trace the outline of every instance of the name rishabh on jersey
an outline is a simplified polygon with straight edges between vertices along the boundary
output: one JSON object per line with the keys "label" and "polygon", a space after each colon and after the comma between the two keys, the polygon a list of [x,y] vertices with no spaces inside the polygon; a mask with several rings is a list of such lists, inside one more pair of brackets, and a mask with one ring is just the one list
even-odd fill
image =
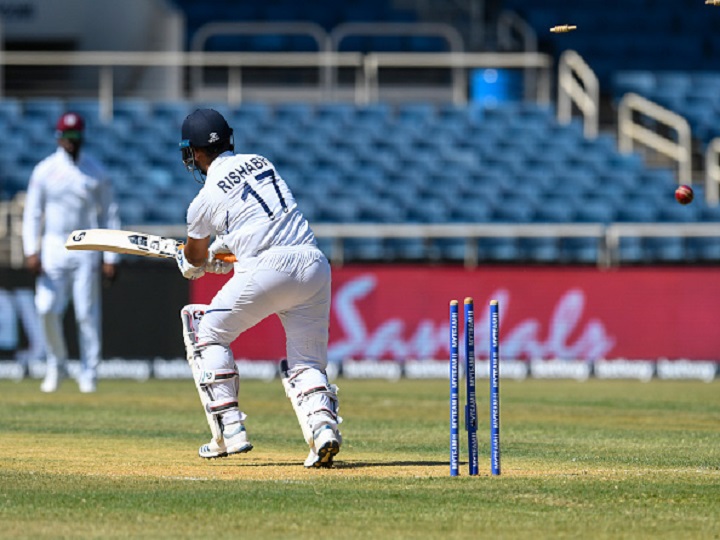
{"label": "name rishabh on jersey", "polygon": [[243,181],[254,174],[258,173],[264,169],[271,166],[270,162],[262,156],[256,155],[235,168],[228,173],[226,177],[219,181],[217,185],[222,191],[226,193],[235,187],[242,184]]}
{"label": "name rishabh on jersey", "polygon": [[204,238],[214,235],[222,236],[226,244],[239,260],[254,256],[271,247],[286,247],[316,244],[314,235],[306,219],[298,209],[292,192],[267,158],[256,154],[234,154],[226,152],[214,160],[208,170],[205,184],[190,205],[187,216],[188,235],[193,238]]}

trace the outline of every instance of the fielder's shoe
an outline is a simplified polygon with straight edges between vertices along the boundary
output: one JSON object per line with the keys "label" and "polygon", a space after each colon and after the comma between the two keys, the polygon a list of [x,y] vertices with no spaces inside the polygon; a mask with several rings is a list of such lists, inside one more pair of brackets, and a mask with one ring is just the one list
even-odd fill
{"label": "fielder's shoe", "polygon": [[64,369],[50,368],[48,370],[40,388],[42,392],[49,393],[56,392],[59,386],[63,379],[65,379],[67,375]]}
{"label": "fielder's shoe", "polygon": [[78,377],[78,384],[80,393],[92,393],[96,392],[96,381],[94,377],[90,375],[82,374]]}
{"label": "fielder's shoe", "polygon": [[222,440],[218,443],[214,439],[199,448],[199,456],[206,459],[221,458],[229,455],[249,452],[253,449],[253,445],[249,443],[244,425],[238,423],[236,427],[224,431]]}
{"label": "fielder's shoe", "polygon": [[304,463],[305,468],[332,468],[334,457],[339,453],[342,442],[342,438],[339,432],[338,432],[329,425],[324,425],[314,433],[314,445]]}

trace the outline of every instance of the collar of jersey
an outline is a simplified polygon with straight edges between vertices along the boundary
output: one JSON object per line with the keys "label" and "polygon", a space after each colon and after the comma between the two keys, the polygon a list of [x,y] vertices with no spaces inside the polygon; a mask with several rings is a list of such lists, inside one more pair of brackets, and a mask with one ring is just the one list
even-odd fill
{"label": "collar of jersey", "polygon": [[215,158],[212,162],[208,168],[206,176],[209,176],[212,170],[223,161],[228,158],[233,156],[235,154],[230,151],[226,151]]}

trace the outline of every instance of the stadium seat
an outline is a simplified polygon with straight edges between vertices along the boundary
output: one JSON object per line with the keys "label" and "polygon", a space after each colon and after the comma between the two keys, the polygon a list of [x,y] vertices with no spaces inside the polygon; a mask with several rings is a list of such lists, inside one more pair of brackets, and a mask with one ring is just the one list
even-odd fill
{"label": "stadium seat", "polygon": [[535,205],[527,200],[520,198],[502,198],[493,208],[493,220],[498,222],[513,223],[525,223],[533,221],[535,214]]}
{"label": "stadium seat", "polygon": [[316,107],[315,114],[317,120],[329,119],[333,122],[343,124],[349,122],[353,116],[355,111],[352,105],[345,103],[321,103]]}
{"label": "stadium seat", "polygon": [[479,257],[483,260],[498,262],[520,261],[521,251],[519,247],[518,240],[514,238],[507,238],[499,237],[497,238],[481,238],[478,242],[478,247]]}
{"label": "stadium seat", "polygon": [[559,261],[560,257],[560,240],[557,238],[521,238],[518,244],[518,248],[522,254],[520,258],[533,262],[541,262],[546,263]]}
{"label": "stadium seat", "polygon": [[378,238],[348,238],[343,241],[344,254],[346,261],[365,261],[369,260],[376,261],[380,261],[384,259],[386,254],[386,250],[382,239]]}
{"label": "stadium seat", "polygon": [[435,117],[436,111],[435,107],[429,103],[407,103],[399,105],[397,112],[397,119],[401,121],[408,122],[414,125],[422,125],[427,124],[433,121]]}
{"label": "stadium seat", "polygon": [[331,200],[324,200],[318,209],[318,221],[323,222],[336,223],[357,221],[360,210],[359,206],[355,200],[347,198],[334,198]]}
{"label": "stadium seat", "polygon": [[693,222],[697,221],[700,214],[699,209],[701,208],[696,204],[682,206],[673,202],[668,201],[669,204],[660,206],[657,215],[658,221],[681,222]]}
{"label": "stadium seat", "polygon": [[90,99],[88,100],[76,99],[66,101],[65,107],[68,112],[75,112],[83,117],[86,123],[87,130],[96,129],[97,125],[101,122],[100,113],[100,104],[98,100]]}
{"label": "stadium seat", "polygon": [[[697,184],[695,204],[681,207],[673,199],[677,181],[673,170],[647,168],[638,154],[623,156],[617,150],[615,136],[605,135],[593,140],[584,139],[579,125],[558,126],[552,108],[516,103],[489,108],[475,104],[469,107],[419,102],[357,106],[347,103],[246,103],[236,106],[208,102],[203,105],[224,107],[235,130],[238,150],[261,153],[272,160],[295,194],[302,211],[316,223],[504,223],[720,222],[720,209],[706,206],[701,185]],[[124,220],[134,223],[182,224],[187,205],[199,188],[182,167],[177,149],[178,127],[187,111],[201,103],[174,101],[118,100],[112,123],[96,125],[86,147],[106,164],[123,205]],[[0,104],[0,129],[14,157],[6,172],[0,174],[0,189],[4,198],[25,187],[30,170],[38,161],[38,149],[50,154],[55,146],[48,119],[37,113],[25,116],[25,103],[2,100]],[[594,263],[599,253],[597,239],[511,238],[484,238],[474,241],[481,261]],[[362,239],[348,243],[352,260],[465,260],[466,239],[396,239],[382,240]],[[625,264],[680,261],[682,255],[698,261],[712,261],[717,247],[708,239],[696,238],[686,242],[622,239],[618,255]],[[147,198],[169,202],[160,211],[145,207]],[[78,109],[97,111],[97,101],[77,102]],[[20,129],[20,138],[6,136]],[[137,188],[143,185],[144,201]],[[128,151],[138,159],[128,160]]]}
{"label": "stadium seat", "polygon": [[645,96],[650,95],[655,89],[657,82],[655,74],[649,71],[618,71],[612,75],[612,86],[613,92],[616,96],[620,97],[629,92],[633,92]]}
{"label": "stadium seat", "polygon": [[0,99],[0,120],[8,122],[21,118],[22,114],[22,109],[21,100],[10,98],[4,98]]}
{"label": "stadium seat", "polygon": [[292,125],[294,127],[298,127],[306,124],[310,121],[314,114],[312,108],[309,104],[297,102],[298,103],[283,103],[276,106],[274,110],[274,120]]}
{"label": "stadium seat", "polygon": [[33,98],[24,101],[23,106],[23,118],[39,120],[54,126],[58,119],[65,111],[65,103],[60,99],[54,99]]}
{"label": "stadium seat", "polygon": [[559,261],[566,263],[579,263],[584,264],[593,263],[597,263],[600,249],[596,238],[573,237],[561,239],[560,244],[560,251]]}
{"label": "stadium seat", "polygon": [[586,223],[609,223],[613,221],[615,217],[615,209],[609,201],[585,198],[578,202],[576,206],[576,221]]}
{"label": "stadium seat", "polygon": [[642,239],[637,237],[621,237],[619,243],[617,256],[619,261],[624,264],[635,263],[639,263],[645,260],[646,255],[642,245]]}
{"label": "stadium seat", "polygon": [[651,237],[643,239],[643,250],[647,253],[648,259],[661,262],[683,262],[685,259],[685,252],[684,241],[682,237]]}
{"label": "stadium seat", "polygon": [[557,223],[566,223],[574,221],[576,213],[575,206],[566,199],[551,197],[553,198],[539,200],[535,208],[535,214],[534,221],[538,222]]}
{"label": "stadium seat", "polygon": [[700,209],[700,215],[701,221],[714,222],[720,222],[720,206],[702,206]]}
{"label": "stadium seat", "polygon": [[150,104],[147,100],[139,99],[124,99],[120,100],[115,100],[113,107],[113,116],[119,119],[125,119],[136,125],[140,125],[149,123],[151,116],[151,111]]}
{"label": "stadium seat", "polygon": [[617,210],[615,218],[617,222],[653,222],[657,220],[658,212],[658,205],[652,201],[628,199],[625,204],[620,205]]}
{"label": "stadium seat", "polygon": [[428,255],[428,248],[424,239],[418,238],[390,238],[385,240],[384,245],[386,249],[386,255],[392,260],[413,260],[420,261]]}
{"label": "stadium seat", "polygon": [[[121,223],[125,227],[129,229],[134,225],[143,225],[148,223],[145,206],[133,196],[118,196],[117,201]],[[173,216],[173,223],[176,219],[176,216]]]}
{"label": "stadium seat", "polygon": [[373,198],[367,197],[361,202],[357,220],[362,222],[375,223],[400,223],[406,220],[406,210],[398,205],[396,201],[380,198]]}
{"label": "stadium seat", "polygon": [[686,240],[686,257],[689,261],[702,262],[720,262],[720,238],[691,237]]}
{"label": "stadium seat", "polygon": [[[160,121],[160,125],[167,130],[173,129],[174,133],[178,133],[181,126],[186,117],[192,112],[193,108],[190,104],[184,101],[161,101],[152,103],[151,108],[151,113],[154,118]],[[175,138],[179,138],[178,134]]]}

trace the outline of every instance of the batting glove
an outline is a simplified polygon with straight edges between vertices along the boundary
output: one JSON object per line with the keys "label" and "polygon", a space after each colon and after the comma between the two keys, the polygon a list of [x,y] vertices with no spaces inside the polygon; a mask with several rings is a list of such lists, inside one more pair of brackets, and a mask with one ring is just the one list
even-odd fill
{"label": "batting glove", "polygon": [[216,255],[225,253],[227,254],[232,253],[221,237],[217,237],[210,246],[208,252],[208,258],[204,268],[208,272],[218,274],[227,274],[233,269],[234,265],[232,262],[226,262],[215,258]]}
{"label": "batting glove", "polygon": [[184,255],[183,247],[179,246],[176,251],[176,260],[180,271],[185,279],[194,280],[200,278],[205,274],[205,265],[197,267],[189,263]]}

